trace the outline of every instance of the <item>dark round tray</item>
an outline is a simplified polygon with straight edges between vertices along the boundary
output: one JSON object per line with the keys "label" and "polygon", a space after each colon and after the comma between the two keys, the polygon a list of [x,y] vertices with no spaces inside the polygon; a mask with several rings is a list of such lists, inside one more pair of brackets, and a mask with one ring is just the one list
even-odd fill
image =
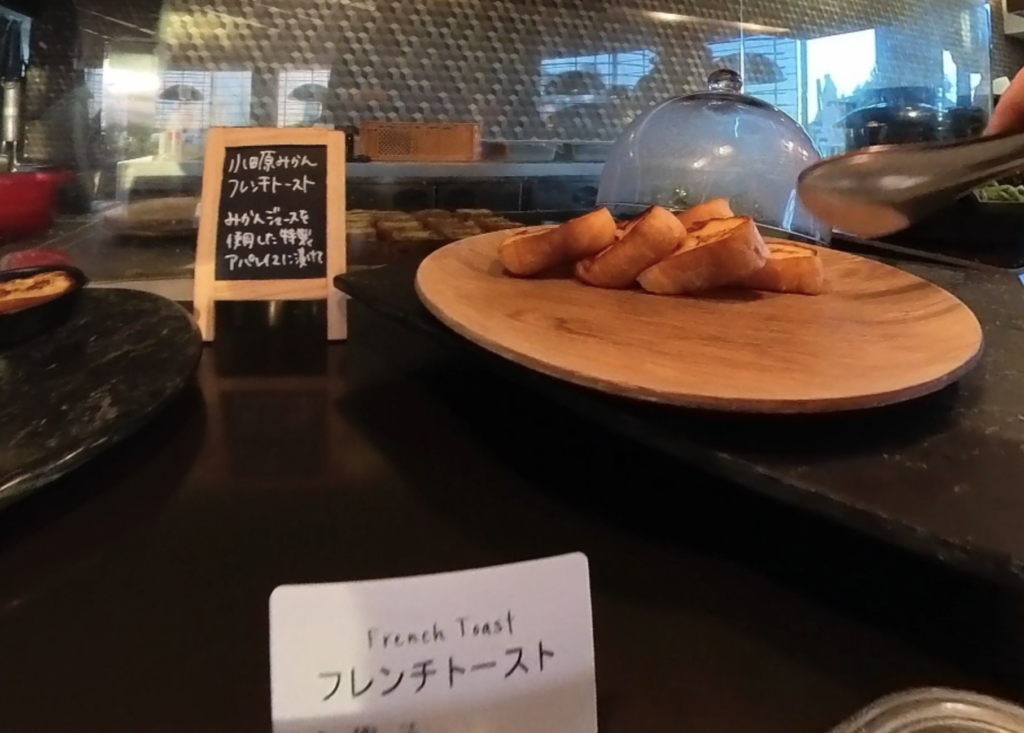
{"label": "dark round tray", "polygon": [[201,353],[202,340],[190,314],[175,302],[143,292],[120,289],[85,289],[79,293],[77,306],[66,321],[31,340],[0,348],[0,506],[65,474],[140,429],[191,381]]}

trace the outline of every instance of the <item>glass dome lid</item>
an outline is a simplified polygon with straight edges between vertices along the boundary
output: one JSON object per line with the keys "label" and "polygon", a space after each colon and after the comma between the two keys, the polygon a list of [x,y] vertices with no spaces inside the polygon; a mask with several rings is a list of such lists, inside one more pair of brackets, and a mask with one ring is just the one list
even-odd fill
{"label": "glass dome lid", "polygon": [[828,243],[832,231],[801,208],[796,192],[799,173],[821,158],[809,136],[795,120],[773,105],[741,93],[743,81],[736,72],[722,68],[708,78],[708,90],[668,100],[643,114],[628,126],[614,143],[603,169],[597,203],[621,217],[634,215],[655,204],[679,211],[711,199],[726,198],[737,215],[752,217],[759,225],[822,243]]}

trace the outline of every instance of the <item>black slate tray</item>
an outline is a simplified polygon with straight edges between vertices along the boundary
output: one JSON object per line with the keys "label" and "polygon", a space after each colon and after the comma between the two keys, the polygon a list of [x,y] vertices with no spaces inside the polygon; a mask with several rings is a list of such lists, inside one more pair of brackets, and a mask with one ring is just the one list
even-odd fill
{"label": "black slate tray", "polygon": [[188,384],[198,364],[203,342],[189,314],[178,304],[154,295],[125,289],[87,289],[81,292],[73,316],[62,325],[28,342],[0,349],[0,508],[76,468],[109,447],[137,431]]}
{"label": "black slate tray", "polygon": [[[920,400],[870,411],[816,416],[745,416],[663,407],[624,400],[546,377],[500,358],[459,337],[428,313],[414,293],[417,260],[337,277],[335,285],[361,303],[533,389],[609,429],[714,474],[896,544],[1007,582],[1024,582],[1024,490],[1020,490],[1024,467],[1024,288],[1015,276],[1002,273],[967,271],[904,262],[903,267],[953,292],[971,306],[983,324],[987,350],[979,367],[958,384]],[[685,486],[685,470],[678,479]]]}
{"label": "black slate tray", "polygon": [[1024,269],[1024,204],[980,202],[975,196],[969,195],[959,199],[952,205],[903,231],[885,238],[881,241],[922,251],[960,259],[965,261],[1018,272]]}

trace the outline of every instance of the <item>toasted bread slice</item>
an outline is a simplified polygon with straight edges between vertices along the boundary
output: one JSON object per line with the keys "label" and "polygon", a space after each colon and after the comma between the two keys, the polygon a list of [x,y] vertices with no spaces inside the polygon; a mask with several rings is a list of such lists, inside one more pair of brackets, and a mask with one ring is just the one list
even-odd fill
{"label": "toasted bread slice", "polygon": [[562,264],[566,262],[575,262],[583,258],[595,255],[613,244],[616,238],[617,228],[616,222],[607,208],[603,208],[569,221],[561,226],[565,258]]}
{"label": "toasted bread slice", "polygon": [[616,237],[616,241],[618,241],[625,237],[635,226],[641,217],[637,217],[633,219],[622,221],[617,223]]}
{"label": "toasted bread slice", "polygon": [[722,226],[706,227],[704,233],[688,238],[672,255],[641,273],[638,279],[642,287],[649,292],[664,295],[679,295],[699,293],[737,283],[763,267],[768,259],[768,248],[750,217],[735,217],[724,221]]}
{"label": "toasted bread slice", "polygon": [[699,222],[689,227],[681,246],[684,249],[691,249],[705,242],[715,239],[718,234],[730,231],[736,227],[738,218],[731,217],[723,219],[712,219]]}
{"label": "toasted bread slice", "polygon": [[746,288],[760,291],[809,295],[814,296],[826,293],[828,289],[821,257],[816,250],[789,241],[771,238],[766,240],[769,251],[769,257],[764,267],[748,276],[738,283]]}
{"label": "toasted bread slice", "polygon": [[556,228],[547,228],[543,229],[527,229],[513,233],[499,245],[498,256],[501,263],[508,273],[522,277],[528,277],[537,275],[557,265],[562,259],[561,253],[562,247],[561,232]]}
{"label": "toasted bread slice", "polygon": [[724,219],[736,217],[728,201],[723,198],[717,198],[697,205],[675,215],[688,230],[701,222],[717,219]]}
{"label": "toasted bread slice", "polygon": [[685,234],[685,228],[672,213],[662,207],[653,207],[625,227],[625,232],[620,239],[600,253],[577,263],[575,273],[578,279],[592,286],[615,289],[632,287],[640,273],[666,257],[679,246]]}
{"label": "toasted bread slice", "polygon": [[608,209],[601,209],[572,220],[557,228],[541,230],[532,229],[514,234],[501,244],[498,251],[500,261],[507,271],[518,276],[527,277],[537,275],[562,265],[571,263],[604,250],[614,242],[616,237],[616,224]]}

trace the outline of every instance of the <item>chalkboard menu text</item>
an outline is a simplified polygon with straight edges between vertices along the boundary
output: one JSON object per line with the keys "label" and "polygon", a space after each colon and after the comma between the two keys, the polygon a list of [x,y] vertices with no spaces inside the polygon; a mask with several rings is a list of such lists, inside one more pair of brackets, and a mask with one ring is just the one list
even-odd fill
{"label": "chalkboard menu text", "polygon": [[326,277],[327,183],[327,150],[325,146],[230,147],[225,157],[221,190],[217,247],[217,280],[235,280],[314,279]]}
{"label": "chalkboard menu text", "polygon": [[329,339],[344,338],[344,298],[333,286],[333,278],[345,270],[344,133],[320,129],[213,128],[208,134],[204,170],[195,282],[195,302],[200,328],[206,341],[214,338],[214,305],[217,300],[272,300],[327,299]]}

